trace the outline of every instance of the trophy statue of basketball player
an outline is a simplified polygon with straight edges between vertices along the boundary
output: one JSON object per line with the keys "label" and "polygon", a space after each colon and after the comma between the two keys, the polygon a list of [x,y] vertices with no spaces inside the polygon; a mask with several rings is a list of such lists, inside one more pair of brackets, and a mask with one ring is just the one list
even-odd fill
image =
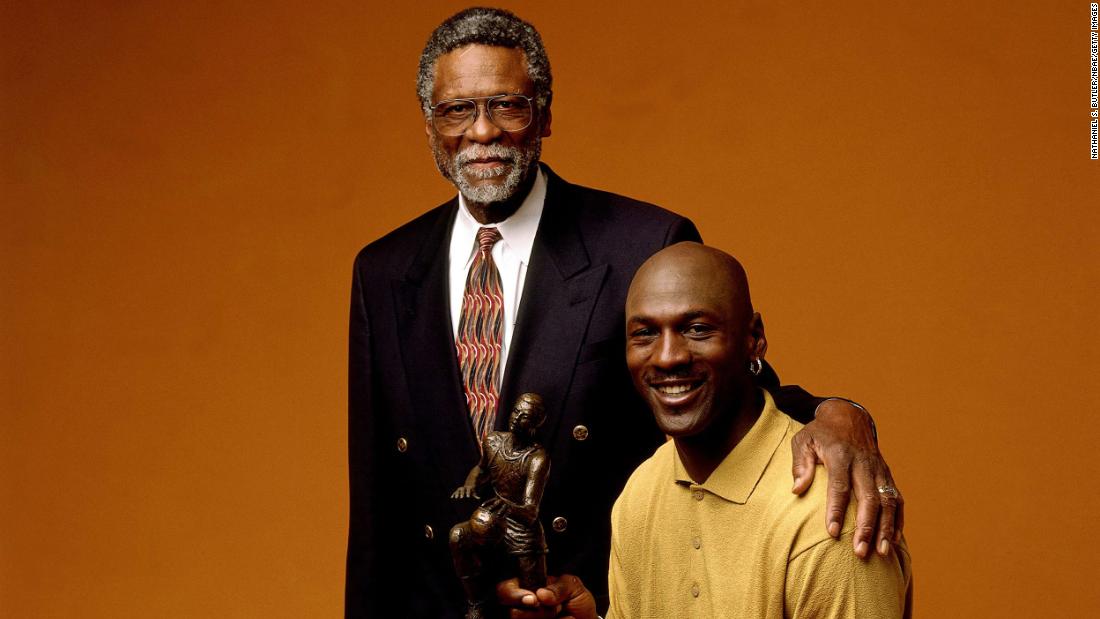
{"label": "trophy statue of basketball player", "polygon": [[510,414],[508,432],[490,432],[483,441],[481,459],[471,470],[464,484],[451,495],[454,499],[481,498],[479,491],[491,487],[492,495],[480,504],[469,519],[454,526],[450,533],[450,545],[456,572],[461,580],[467,599],[466,619],[481,619],[486,616],[486,606],[495,589],[496,572],[482,570],[486,559],[493,560],[488,553],[498,552],[514,558],[517,567],[520,587],[532,591],[547,584],[544,530],[538,517],[539,506],[549,474],[550,463],[547,451],[536,440],[536,432],[546,418],[542,400],[537,394],[525,393],[518,398]]}

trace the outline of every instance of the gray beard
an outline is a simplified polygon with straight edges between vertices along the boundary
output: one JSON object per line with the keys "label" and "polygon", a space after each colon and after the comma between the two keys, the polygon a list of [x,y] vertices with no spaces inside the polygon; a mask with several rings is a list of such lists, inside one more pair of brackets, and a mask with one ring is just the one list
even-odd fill
{"label": "gray beard", "polygon": [[[437,167],[442,175],[453,183],[466,201],[478,204],[488,204],[502,202],[513,198],[539,160],[541,152],[541,137],[536,135],[526,147],[507,147],[499,144],[481,145],[472,145],[461,151],[453,157],[448,157],[438,146],[433,135],[431,146]],[[508,166],[495,170],[482,170],[464,169],[469,161],[484,157],[492,157],[504,159],[508,162]],[[504,181],[499,184],[475,186],[470,182],[471,178],[481,180],[505,175]]]}

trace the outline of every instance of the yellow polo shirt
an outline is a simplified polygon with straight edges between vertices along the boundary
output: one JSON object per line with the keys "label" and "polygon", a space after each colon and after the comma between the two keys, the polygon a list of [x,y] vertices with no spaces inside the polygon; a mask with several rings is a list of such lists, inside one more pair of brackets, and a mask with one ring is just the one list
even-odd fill
{"label": "yellow polo shirt", "polygon": [[852,552],[852,535],[856,519],[854,505],[849,506],[841,539],[830,538],[825,529],[826,473],[821,467],[810,490],[801,497],[792,493],[790,440],[803,426],[778,410],[766,390],[764,410],[750,431],[703,484],[695,484],[687,474],[671,440],[662,446],[634,472],[612,510],[612,542],[609,583],[611,605],[607,619],[838,617],[855,618],[902,617],[910,616],[911,584],[910,558],[903,542],[887,556],[861,560]]}

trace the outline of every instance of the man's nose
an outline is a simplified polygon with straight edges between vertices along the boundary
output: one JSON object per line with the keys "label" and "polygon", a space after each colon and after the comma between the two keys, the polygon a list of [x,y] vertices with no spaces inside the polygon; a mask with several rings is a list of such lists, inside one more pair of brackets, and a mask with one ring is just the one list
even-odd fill
{"label": "man's nose", "polygon": [[664,334],[660,338],[657,344],[657,349],[654,360],[655,365],[663,369],[670,369],[689,364],[691,360],[691,355],[684,339],[677,334]]}
{"label": "man's nose", "polygon": [[479,102],[474,122],[467,128],[466,137],[471,141],[479,143],[491,143],[496,141],[501,135],[502,131],[490,120],[485,102]]}

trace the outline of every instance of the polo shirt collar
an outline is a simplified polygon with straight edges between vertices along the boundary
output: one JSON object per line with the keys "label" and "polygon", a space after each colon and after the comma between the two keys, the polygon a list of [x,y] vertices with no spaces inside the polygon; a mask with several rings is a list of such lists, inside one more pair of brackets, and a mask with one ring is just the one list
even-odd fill
{"label": "polo shirt collar", "polygon": [[775,453],[781,445],[792,420],[778,410],[770,393],[762,389],[764,400],[763,410],[750,430],[718,466],[703,484],[695,484],[687,473],[676,450],[672,450],[674,457],[674,473],[676,482],[707,491],[731,502],[743,504],[747,502]]}

